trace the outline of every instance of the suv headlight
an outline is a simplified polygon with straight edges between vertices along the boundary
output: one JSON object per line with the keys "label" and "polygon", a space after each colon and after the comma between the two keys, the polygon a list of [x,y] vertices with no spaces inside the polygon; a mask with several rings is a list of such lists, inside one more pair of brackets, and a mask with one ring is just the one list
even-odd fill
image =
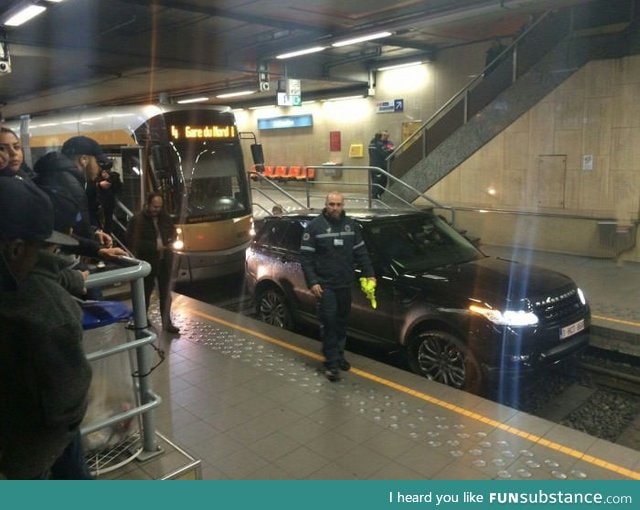
{"label": "suv headlight", "polygon": [[491,322],[497,325],[514,326],[533,326],[538,324],[538,317],[532,312],[507,310],[503,311],[497,310],[483,306],[471,305],[468,309],[473,313],[478,314],[484,317]]}

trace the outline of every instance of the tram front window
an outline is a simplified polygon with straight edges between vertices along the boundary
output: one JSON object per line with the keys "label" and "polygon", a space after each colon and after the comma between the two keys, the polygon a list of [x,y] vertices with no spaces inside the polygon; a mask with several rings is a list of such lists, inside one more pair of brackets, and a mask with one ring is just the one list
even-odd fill
{"label": "tram front window", "polygon": [[234,158],[232,153],[221,150],[211,150],[207,149],[200,153],[196,159],[191,176],[187,184],[187,211],[189,217],[218,216],[222,215],[232,217],[248,214],[248,198],[246,188],[240,180],[243,175],[237,158]]}

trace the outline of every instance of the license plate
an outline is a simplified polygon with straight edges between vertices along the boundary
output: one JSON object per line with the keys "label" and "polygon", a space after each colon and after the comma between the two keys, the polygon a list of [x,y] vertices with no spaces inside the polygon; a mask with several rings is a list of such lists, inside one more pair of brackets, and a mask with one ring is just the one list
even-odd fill
{"label": "license plate", "polygon": [[565,339],[583,330],[584,330],[584,319],[583,319],[570,325],[560,329],[560,340]]}

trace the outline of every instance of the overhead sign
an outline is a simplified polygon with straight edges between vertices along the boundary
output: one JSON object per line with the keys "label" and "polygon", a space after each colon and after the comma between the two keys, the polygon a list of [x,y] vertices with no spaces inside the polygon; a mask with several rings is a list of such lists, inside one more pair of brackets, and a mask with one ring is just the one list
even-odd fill
{"label": "overhead sign", "polygon": [[376,109],[377,113],[395,113],[404,111],[404,99],[396,99],[392,100],[387,100],[376,103]]}
{"label": "overhead sign", "polygon": [[302,104],[301,93],[301,85],[300,80],[294,79],[287,79],[286,82],[285,91],[280,90],[277,94],[277,106],[299,106]]}

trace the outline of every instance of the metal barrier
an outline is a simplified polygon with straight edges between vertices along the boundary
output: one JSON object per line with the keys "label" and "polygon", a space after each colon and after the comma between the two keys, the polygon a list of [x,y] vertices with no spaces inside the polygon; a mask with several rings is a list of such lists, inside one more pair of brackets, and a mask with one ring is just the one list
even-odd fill
{"label": "metal barrier", "polygon": [[141,460],[146,460],[162,453],[162,449],[158,447],[156,439],[154,409],[160,405],[162,398],[152,391],[148,375],[152,369],[152,354],[153,350],[150,345],[156,341],[157,335],[148,329],[143,280],[151,271],[151,267],[147,262],[121,256],[115,263],[122,266],[99,273],[91,274],[86,281],[86,288],[99,288],[118,283],[131,282],[131,297],[133,313],[133,329],[135,336],[134,342],[125,337],[122,344],[111,348],[88,353],[86,358],[91,361],[114,355],[122,352],[135,350],[138,371],[136,388],[138,396],[138,406],[86,426],[81,429],[81,433],[85,435],[92,432],[136,416],[141,416],[142,453],[137,457]]}

